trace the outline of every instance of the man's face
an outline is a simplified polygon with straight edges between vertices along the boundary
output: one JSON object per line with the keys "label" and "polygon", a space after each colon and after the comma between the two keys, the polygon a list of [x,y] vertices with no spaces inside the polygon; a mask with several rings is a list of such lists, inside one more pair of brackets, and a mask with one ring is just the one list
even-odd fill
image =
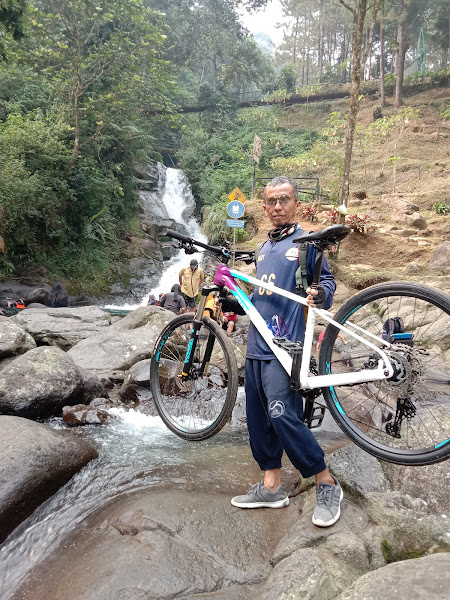
{"label": "man's face", "polygon": [[266,192],[263,207],[265,213],[274,227],[285,225],[294,222],[296,209],[300,205],[300,201],[295,200],[292,186],[288,182],[274,187],[266,188]]}

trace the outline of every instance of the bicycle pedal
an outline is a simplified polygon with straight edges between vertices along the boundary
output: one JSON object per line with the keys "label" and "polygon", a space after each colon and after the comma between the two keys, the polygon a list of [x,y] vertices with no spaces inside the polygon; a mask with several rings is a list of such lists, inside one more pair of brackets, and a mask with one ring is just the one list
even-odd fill
{"label": "bicycle pedal", "polygon": [[315,406],[313,410],[313,412],[307,424],[310,430],[311,429],[320,427],[323,421],[325,415],[326,409],[326,407],[322,406]]}
{"label": "bicycle pedal", "polygon": [[302,342],[298,341],[292,341],[286,338],[276,337],[272,340],[274,344],[279,347],[293,355],[297,354],[301,354],[303,350],[303,346]]}

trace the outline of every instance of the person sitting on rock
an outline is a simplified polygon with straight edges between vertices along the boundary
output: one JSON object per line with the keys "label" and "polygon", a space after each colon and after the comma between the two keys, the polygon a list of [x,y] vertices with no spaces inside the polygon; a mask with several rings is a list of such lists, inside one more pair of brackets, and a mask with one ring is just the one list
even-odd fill
{"label": "person sitting on rock", "polygon": [[222,316],[222,328],[226,331],[228,336],[232,334],[235,329],[237,320],[237,316],[236,313],[232,312],[224,312]]}
{"label": "person sitting on rock", "polygon": [[55,283],[52,287],[50,294],[50,307],[68,307],[68,293],[64,287],[59,283]]}
{"label": "person sitting on rock", "polygon": [[186,304],[184,299],[181,293],[181,286],[178,284],[174,284],[171,289],[171,291],[163,296],[159,305],[169,310],[178,315],[186,309]]}

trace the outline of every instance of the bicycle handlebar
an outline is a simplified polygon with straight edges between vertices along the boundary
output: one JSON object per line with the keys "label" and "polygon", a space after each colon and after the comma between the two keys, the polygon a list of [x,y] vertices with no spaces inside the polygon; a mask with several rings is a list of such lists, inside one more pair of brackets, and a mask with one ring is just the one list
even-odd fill
{"label": "bicycle handlebar", "polygon": [[218,247],[209,245],[172,230],[166,230],[166,235],[181,242],[181,245],[185,250],[190,249],[183,246],[188,244],[188,247],[197,246],[201,247],[215,254],[228,259],[233,254],[237,259],[241,258],[245,262],[252,262],[254,258],[254,252],[250,251],[231,251],[227,248],[223,247]]}

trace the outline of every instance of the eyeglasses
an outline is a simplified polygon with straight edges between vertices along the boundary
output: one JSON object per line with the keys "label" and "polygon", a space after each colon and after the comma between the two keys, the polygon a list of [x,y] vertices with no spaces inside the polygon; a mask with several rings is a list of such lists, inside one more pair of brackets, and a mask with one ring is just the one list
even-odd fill
{"label": "eyeglasses", "polygon": [[281,206],[287,205],[291,199],[292,199],[290,195],[284,194],[283,194],[278,197],[272,197],[265,200],[266,205],[274,208],[279,200]]}

